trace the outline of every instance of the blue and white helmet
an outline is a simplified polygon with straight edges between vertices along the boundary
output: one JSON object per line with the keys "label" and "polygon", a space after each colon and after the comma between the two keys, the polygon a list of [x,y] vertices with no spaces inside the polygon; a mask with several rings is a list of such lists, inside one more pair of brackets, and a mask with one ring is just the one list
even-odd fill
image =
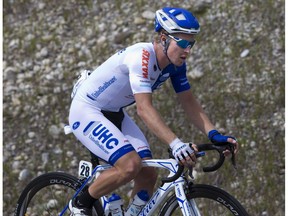
{"label": "blue and white helmet", "polygon": [[177,33],[194,34],[198,34],[200,30],[200,26],[198,20],[194,17],[192,13],[184,9],[179,8],[165,7],[161,9],[156,11],[155,22],[155,31],[158,32],[163,28],[164,29],[170,34]]}

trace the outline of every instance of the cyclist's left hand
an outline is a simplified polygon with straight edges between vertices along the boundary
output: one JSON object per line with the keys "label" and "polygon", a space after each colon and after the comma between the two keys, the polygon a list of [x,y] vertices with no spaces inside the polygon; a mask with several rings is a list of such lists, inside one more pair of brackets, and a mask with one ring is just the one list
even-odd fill
{"label": "cyclist's left hand", "polygon": [[[210,130],[208,134],[208,138],[209,138],[211,142],[217,144],[217,142],[227,142],[231,143],[235,145],[235,149],[234,151],[235,155],[237,153],[239,149],[239,145],[236,138],[232,136],[225,136],[220,133],[216,130]],[[225,156],[226,156],[230,155],[230,151],[228,150],[226,150],[223,152]]]}

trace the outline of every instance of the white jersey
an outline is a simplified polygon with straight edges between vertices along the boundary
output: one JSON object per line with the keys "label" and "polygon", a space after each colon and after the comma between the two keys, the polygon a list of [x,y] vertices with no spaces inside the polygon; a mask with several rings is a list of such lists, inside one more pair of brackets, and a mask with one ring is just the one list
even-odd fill
{"label": "white jersey", "polygon": [[166,80],[170,77],[174,88],[176,92],[180,92],[189,89],[190,86],[186,76],[186,66],[185,62],[182,66],[178,67],[171,64],[161,71],[158,66],[155,52],[152,43],[138,43],[116,53],[96,69],[93,72],[83,83],[78,89],[74,99],[85,102],[102,110],[111,111],[118,111],[122,108],[127,106],[135,102],[134,98],[134,94],[141,93],[150,93],[156,89]]}
{"label": "white jersey", "polygon": [[83,145],[100,158],[114,165],[119,158],[132,151],[136,151],[141,158],[152,158],[152,154],[148,143],[143,133],[122,108],[127,106],[135,102],[134,94],[141,93],[150,93],[161,85],[166,80],[170,77],[174,88],[176,92],[184,91],[190,88],[186,75],[186,64],[176,68],[172,63],[161,71],[158,66],[155,52],[152,43],[139,43],[117,52],[89,75],[89,71],[84,71],[77,83],[75,84],[72,95],[73,99],[70,109],[69,120],[73,133]]}

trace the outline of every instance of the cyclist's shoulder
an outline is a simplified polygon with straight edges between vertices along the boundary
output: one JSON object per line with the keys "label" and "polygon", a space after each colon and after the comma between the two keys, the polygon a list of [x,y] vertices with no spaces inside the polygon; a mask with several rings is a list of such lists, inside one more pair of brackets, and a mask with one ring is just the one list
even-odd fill
{"label": "cyclist's shoulder", "polygon": [[140,42],[142,43],[137,43],[133,45],[127,47],[117,52],[117,53],[120,57],[122,55],[129,56],[129,58],[140,58],[144,55],[149,55],[149,56],[155,53],[154,51],[153,44],[151,43]]}
{"label": "cyclist's shoulder", "polygon": [[119,52],[119,57],[120,59],[122,55],[122,60],[123,64],[133,66],[142,67],[142,66],[147,64],[148,66],[148,62],[150,62],[149,66],[154,65],[154,62],[156,62],[156,60],[154,48],[152,43],[146,43],[142,42],[144,43],[137,43],[133,45],[126,48]]}
{"label": "cyclist's shoulder", "polygon": [[140,43],[135,43],[135,44],[128,47],[128,49],[132,51],[133,53],[133,51],[137,51],[145,49],[148,51],[154,51],[153,43],[145,42],[138,42]]}

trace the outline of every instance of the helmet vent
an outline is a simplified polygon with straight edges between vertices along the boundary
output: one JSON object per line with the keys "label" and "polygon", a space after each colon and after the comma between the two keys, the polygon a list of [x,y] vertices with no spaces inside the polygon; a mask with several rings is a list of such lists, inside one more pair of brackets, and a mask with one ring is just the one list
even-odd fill
{"label": "helmet vent", "polygon": [[182,13],[177,15],[176,14],[176,19],[181,20],[186,20],[186,18]]}

